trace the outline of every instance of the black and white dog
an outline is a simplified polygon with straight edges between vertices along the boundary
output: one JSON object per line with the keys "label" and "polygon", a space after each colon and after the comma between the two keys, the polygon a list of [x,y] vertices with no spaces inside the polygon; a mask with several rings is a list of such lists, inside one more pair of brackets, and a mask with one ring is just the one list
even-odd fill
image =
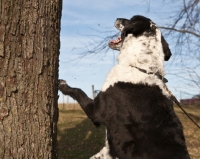
{"label": "black and white dog", "polygon": [[148,18],[141,16],[133,16],[130,20],[121,18],[117,19],[114,26],[121,31],[121,36],[116,40],[110,40],[109,47],[116,50],[120,50],[120,53],[118,57],[118,64],[112,69],[108,75],[100,93],[98,95],[94,100],[90,99],[81,89],[69,87],[64,80],[59,80],[59,89],[64,95],[69,95],[78,101],[78,102],[87,115],[95,125],[105,125],[107,130],[106,143],[105,147],[98,153],[89,159],[188,159],[190,158],[187,150],[183,133],[183,128],[177,116],[175,115],[173,107],[173,102],[170,98],[170,95],[165,88],[164,67],[164,60],[166,61],[170,58],[171,54],[170,50],[158,27]]}

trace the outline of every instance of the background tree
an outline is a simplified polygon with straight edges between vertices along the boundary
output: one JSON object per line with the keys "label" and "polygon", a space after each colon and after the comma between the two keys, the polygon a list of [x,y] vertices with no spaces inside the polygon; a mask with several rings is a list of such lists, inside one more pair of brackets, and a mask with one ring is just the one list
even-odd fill
{"label": "background tree", "polygon": [[0,3],[0,144],[0,158],[22,158],[27,159],[36,158],[38,159],[57,158],[57,154],[56,149],[57,145],[57,141],[56,137],[57,133],[57,122],[58,118],[57,99],[58,60],[60,44],[59,38],[60,30],[60,24],[62,4],[62,0],[9,0],[1,0]]}
{"label": "background tree", "polygon": [[[193,89],[195,88],[197,91],[200,87],[200,27],[200,0],[184,0],[180,1],[172,0],[168,1],[164,0],[160,2],[163,3],[162,6],[169,6],[169,4],[177,4],[171,7],[175,7],[168,12],[171,14],[162,13],[162,9],[157,11],[158,14],[162,14],[162,18],[166,17],[163,24],[159,26],[166,39],[170,43],[170,47],[172,51],[173,57],[173,61],[172,58],[166,63],[167,71],[167,75],[171,75],[174,81],[174,78],[183,88],[186,85]],[[115,34],[108,28],[104,28],[104,30],[98,30],[91,28],[92,30],[97,32],[97,35],[86,35],[89,39],[89,44],[87,44],[82,48],[87,49],[80,54],[80,58],[82,58],[89,54],[97,54],[100,52],[105,52],[109,49],[108,46],[108,42],[112,39],[116,38],[120,33]],[[149,13],[151,10],[151,0],[146,0],[148,7]],[[175,89],[180,90],[180,88],[176,85]]]}
{"label": "background tree", "polygon": [[[193,87],[200,88],[200,1],[198,0],[183,0],[180,2],[180,6],[170,18],[169,16],[169,22],[172,22],[164,25],[166,26],[160,26],[161,30],[162,28],[166,36],[168,36],[168,38],[175,42],[175,49],[174,47],[175,52],[174,56],[176,56],[172,62],[171,64],[173,65],[177,65],[181,68],[181,72],[179,69],[178,74],[179,78],[184,78],[184,79],[189,82],[185,83]],[[178,76],[177,75],[177,70],[171,70],[171,74]],[[171,1],[171,3],[174,3],[178,1],[172,0]]]}

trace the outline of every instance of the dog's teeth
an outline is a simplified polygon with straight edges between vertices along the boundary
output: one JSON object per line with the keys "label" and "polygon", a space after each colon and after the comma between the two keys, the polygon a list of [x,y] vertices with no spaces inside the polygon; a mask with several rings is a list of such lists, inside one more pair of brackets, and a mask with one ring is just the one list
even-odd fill
{"label": "dog's teeth", "polygon": [[119,37],[115,40],[110,40],[110,43],[116,44],[120,42],[121,41],[121,37]]}

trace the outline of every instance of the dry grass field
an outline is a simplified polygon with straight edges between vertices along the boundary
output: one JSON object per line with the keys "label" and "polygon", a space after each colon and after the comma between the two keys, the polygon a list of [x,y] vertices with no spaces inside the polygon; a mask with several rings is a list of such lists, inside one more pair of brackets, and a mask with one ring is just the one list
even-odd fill
{"label": "dry grass field", "polygon": [[[58,126],[58,143],[59,159],[87,159],[96,153],[101,149],[104,144],[104,139],[105,131],[104,127],[96,128],[94,126],[77,104],[76,106],[73,104],[69,106],[63,107],[63,105],[59,105],[60,110]],[[200,129],[197,128],[177,106],[174,106],[175,110],[181,121],[184,127],[184,132],[189,152],[191,156],[191,159],[200,159]],[[185,106],[184,108],[196,122],[200,125],[200,106]]]}
{"label": "dry grass field", "polygon": [[[175,106],[175,109],[176,113],[179,117],[184,127],[184,132],[186,140],[189,153],[190,153],[191,159],[200,159],[200,129],[197,128],[185,114],[184,115],[182,111],[179,107]],[[184,106],[185,111],[200,125],[200,106]]]}
{"label": "dry grass field", "polygon": [[104,141],[105,131],[104,127],[96,128],[86,116],[82,110],[60,110],[58,128],[58,145],[59,159],[87,159],[95,153],[96,153],[101,149],[104,144]]}

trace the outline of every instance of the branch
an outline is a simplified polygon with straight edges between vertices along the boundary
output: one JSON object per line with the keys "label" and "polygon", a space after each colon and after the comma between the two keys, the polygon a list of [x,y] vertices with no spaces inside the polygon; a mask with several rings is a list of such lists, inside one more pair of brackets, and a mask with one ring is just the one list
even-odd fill
{"label": "branch", "polygon": [[183,33],[187,33],[195,36],[199,38],[200,38],[200,34],[198,34],[194,32],[187,30],[181,30],[173,28],[167,27],[159,26],[159,28],[169,30],[178,32]]}

